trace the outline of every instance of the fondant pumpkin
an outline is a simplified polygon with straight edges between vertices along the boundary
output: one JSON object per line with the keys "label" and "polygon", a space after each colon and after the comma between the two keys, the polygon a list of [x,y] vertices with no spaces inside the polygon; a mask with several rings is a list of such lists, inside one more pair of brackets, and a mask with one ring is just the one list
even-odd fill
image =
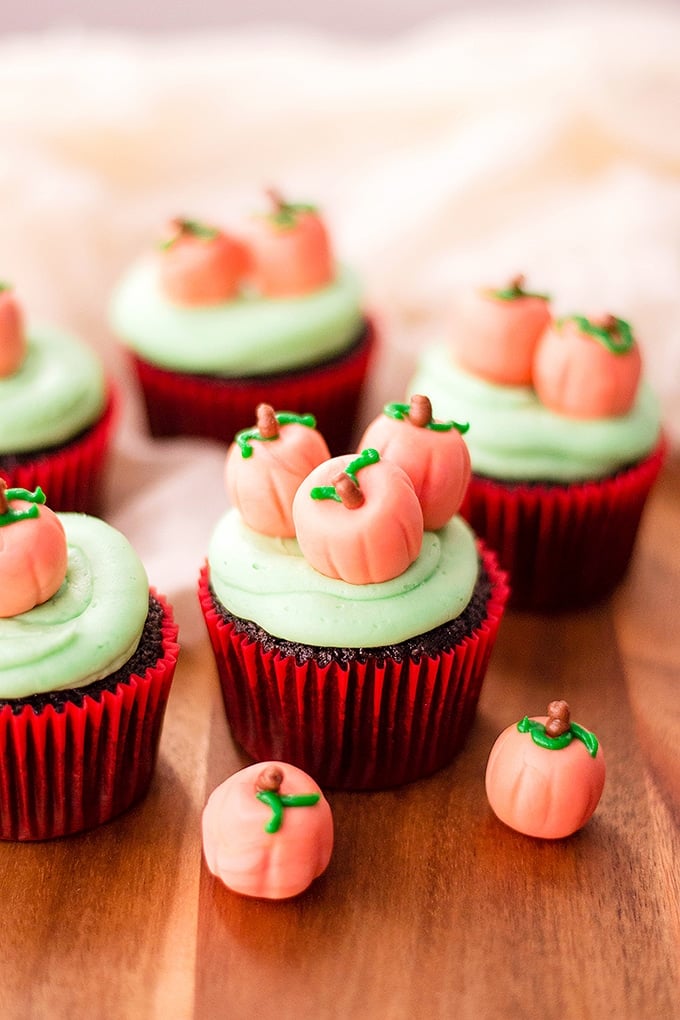
{"label": "fondant pumpkin", "polygon": [[423,514],[413,486],[405,471],[397,465],[381,458],[375,449],[367,449],[358,457],[346,455],[326,461],[313,470],[298,489],[293,504],[293,517],[299,546],[307,561],[322,574],[354,584],[378,583],[402,574],[420,553],[423,535]]}
{"label": "fondant pumpkin", "polygon": [[249,227],[248,236],[251,258],[251,283],[264,297],[287,297],[303,295],[327,285],[334,278],[334,260],[326,227],[314,206],[287,202],[273,189],[269,193],[274,208],[271,213],[254,217]]}
{"label": "fondant pumpkin", "polygon": [[468,448],[462,437],[469,427],[452,422],[435,422],[432,417],[432,407],[428,398],[421,395],[413,395],[409,404],[387,404],[384,412],[369,425],[361,440],[360,448],[375,447],[384,459],[396,463],[405,470],[412,482],[423,512],[424,530],[439,530],[459,511],[470,479],[471,469]]}
{"label": "fondant pumpkin", "polygon": [[7,618],[26,612],[51,598],[61,586],[66,574],[68,553],[65,533],[59,518],[44,505],[45,496],[39,488],[33,493],[20,489],[8,489],[0,478],[0,617]]}
{"label": "fondant pumpkin", "polygon": [[0,283],[0,378],[12,375],[20,368],[24,360],[26,352],[26,343],[22,311],[11,288],[6,284]]}
{"label": "fondant pumpkin", "polygon": [[524,278],[518,275],[505,289],[479,289],[460,297],[453,317],[452,348],[455,359],[463,368],[485,379],[499,384],[525,386],[531,385],[533,358],[537,343],[551,321],[548,299],[546,295],[530,293],[524,289]]}
{"label": "fondant pumpkin", "polygon": [[601,797],[605,778],[605,764],[601,748],[594,734],[571,722],[568,704],[562,700],[549,704],[547,716],[525,718],[502,732],[493,746],[486,769],[486,790],[489,803],[499,819],[514,829],[527,835],[551,839],[566,837],[585,825],[592,815]]}
{"label": "fondant pumpkin", "polygon": [[634,403],[641,373],[641,356],[628,323],[613,316],[588,319],[582,316],[572,316],[562,320],[544,334],[537,348],[533,370],[534,387],[541,402],[557,413],[585,419],[618,416],[628,413]]}
{"label": "fondant pumpkin", "polygon": [[171,223],[172,233],[162,245],[159,254],[159,273],[161,288],[171,301],[188,306],[214,304],[234,298],[238,293],[249,264],[247,249],[241,241],[229,236],[217,228],[193,220],[175,219]]}
{"label": "fondant pumpkin", "polygon": [[315,419],[310,415],[296,415],[289,412],[275,412],[270,405],[262,404],[257,407],[257,426],[238,434],[228,453],[225,468],[226,489],[231,502],[240,512],[246,524],[254,530],[273,537],[295,537],[295,530],[292,515],[293,498],[300,483],[315,467],[330,456],[325,440],[315,428]]}
{"label": "fondant pumpkin", "polygon": [[287,898],[303,892],[328,866],[333,846],[333,822],[330,808],[319,787],[306,773],[291,765],[280,762],[266,762],[252,765],[236,773],[213,791],[203,812],[202,825],[204,855],[210,871],[234,891],[247,896],[275,899]]}

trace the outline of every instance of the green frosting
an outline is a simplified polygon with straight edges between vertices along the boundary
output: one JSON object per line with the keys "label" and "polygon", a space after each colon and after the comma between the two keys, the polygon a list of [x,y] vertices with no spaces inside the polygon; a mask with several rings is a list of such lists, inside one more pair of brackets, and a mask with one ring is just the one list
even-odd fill
{"label": "green frosting", "polygon": [[428,394],[438,418],[456,413],[473,424],[466,438],[474,471],[495,478],[506,480],[542,480],[564,483],[601,477],[643,457],[654,448],[660,433],[660,411],[658,402],[647,382],[642,380],[634,406],[628,414],[618,417],[583,420],[556,414],[542,405],[531,387],[497,385],[474,376],[456,365],[446,347],[439,345],[424,351],[408,392]]}
{"label": "green frosting", "polygon": [[181,306],[168,300],[161,291],[155,262],[147,259],[134,266],[118,287],[112,299],[111,314],[113,328],[126,344],[149,362],[175,371],[215,375],[222,377],[260,375],[311,365],[343,353],[357,336],[362,320],[360,287],[356,275],[342,266],[331,285],[299,297],[269,299],[249,294],[214,306]]}
{"label": "green frosting", "polygon": [[28,337],[27,355],[20,369],[11,376],[0,378],[0,454],[19,453],[64,443],[92,424],[100,417],[105,405],[105,380],[103,370],[94,353],[86,346],[68,334],[48,326],[32,330]]}
{"label": "green frosting", "polygon": [[65,581],[55,595],[45,603],[13,618],[0,619],[0,697],[11,698],[86,685],[113,672],[125,663],[136,650],[148,611],[148,580],[140,559],[122,534],[99,519],[80,514],[66,513],[58,515],[65,529],[68,545],[68,567]]}
{"label": "green frosting", "polygon": [[454,518],[439,532],[425,532],[420,556],[404,573],[390,581],[364,585],[354,585],[319,574],[302,556],[296,539],[270,538],[247,528],[236,510],[230,510],[220,519],[211,540],[208,556],[212,588],[220,602],[234,615],[255,622],[275,637],[322,647],[373,647],[399,642],[423,633],[456,617],[466,608],[478,579],[478,558],[473,533],[462,519]]}

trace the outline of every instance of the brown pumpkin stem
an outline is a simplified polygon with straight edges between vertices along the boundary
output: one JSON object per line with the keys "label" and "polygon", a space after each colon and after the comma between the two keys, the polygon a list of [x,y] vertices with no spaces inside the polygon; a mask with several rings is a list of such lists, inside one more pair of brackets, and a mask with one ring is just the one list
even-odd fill
{"label": "brown pumpkin stem", "polygon": [[261,792],[269,791],[272,792],[278,792],[281,786],[284,777],[281,769],[274,765],[269,765],[262,770],[257,779],[255,785],[256,791]]}
{"label": "brown pumpkin stem", "polygon": [[7,487],[7,483],[4,479],[0,478],[0,514],[4,514],[8,512],[10,508],[9,503],[6,496]]}
{"label": "brown pumpkin stem", "polygon": [[599,326],[610,334],[614,333],[614,334],[618,333],[616,317],[610,313],[608,313],[599,317],[595,320],[595,324]]}
{"label": "brown pumpkin stem", "polygon": [[337,493],[345,507],[349,509],[359,508],[364,502],[364,496],[359,486],[346,472],[342,472],[332,481]]}
{"label": "brown pumpkin stem", "polygon": [[408,419],[414,426],[423,428],[430,424],[432,420],[432,404],[427,396],[416,394],[411,397],[408,416]]}
{"label": "brown pumpkin stem", "polygon": [[570,711],[568,703],[562,700],[557,700],[550,703],[547,710],[548,714],[548,719],[545,725],[545,732],[551,737],[558,737],[570,730]]}
{"label": "brown pumpkin stem", "polygon": [[523,289],[526,281],[525,275],[520,273],[513,277],[510,281],[509,285],[509,289],[519,291]]}
{"label": "brown pumpkin stem", "polygon": [[271,439],[277,437],[279,433],[279,425],[273,407],[265,403],[260,403],[256,409],[256,416],[257,428],[260,434],[263,439]]}
{"label": "brown pumpkin stem", "polygon": [[265,188],[265,193],[274,206],[275,212],[280,212],[286,204],[282,194],[277,188],[271,187]]}

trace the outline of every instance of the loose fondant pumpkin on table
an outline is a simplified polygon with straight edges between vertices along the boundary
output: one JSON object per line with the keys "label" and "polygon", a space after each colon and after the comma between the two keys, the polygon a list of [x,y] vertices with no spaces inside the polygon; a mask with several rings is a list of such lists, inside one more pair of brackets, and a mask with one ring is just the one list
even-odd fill
{"label": "loose fondant pumpkin on table", "polygon": [[537,343],[551,321],[548,296],[524,290],[524,276],[518,275],[505,288],[475,290],[460,297],[451,342],[455,358],[460,366],[484,379],[503,385],[531,385],[533,359]]}
{"label": "loose fondant pumpkin on table", "polygon": [[273,761],[254,764],[236,773],[213,791],[203,812],[202,824],[204,855],[210,871],[233,891],[247,896],[272,899],[283,899],[300,894],[328,867],[333,847],[333,824],[331,810],[318,785],[302,770],[286,763]]}
{"label": "loose fondant pumpkin on table", "polygon": [[292,505],[296,490],[305,477],[319,464],[330,457],[325,440],[316,429],[313,415],[300,415],[289,412],[275,412],[271,405],[262,403],[256,408],[257,426],[239,432],[227,455],[225,467],[225,477],[227,493],[232,503],[240,512],[246,524],[254,530],[266,535],[282,537],[295,537],[295,530],[292,515]]}
{"label": "loose fondant pumpkin on table", "polygon": [[445,525],[459,510],[470,480],[471,471],[469,451],[462,437],[470,427],[451,420],[442,422],[433,420],[431,402],[426,396],[418,394],[411,397],[409,404],[390,403],[386,405],[383,412],[368,427],[359,444],[360,449],[370,447],[378,450],[382,458],[396,463],[405,470],[412,482],[422,509],[425,530],[437,530]]}
{"label": "loose fondant pumpkin on table", "polygon": [[554,412],[582,419],[591,419],[621,416],[629,412],[635,401],[641,374],[641,355],[630,326],[625,320],[609,315],[588,318],[576,314],[562,319],[544,334],[537,348],[533,368],[533,383],[539,400]]}
{"label": "loose fondant pumpkin on table", "polygon": [[368,448],[357,457],[348,455],[325,461],[312,471],[297,491],[293,504],[293,517],[299,546],[306,560],[323,575],[358,585],[387,581],[403,573],[419,554],[423,537],[423,514],[413,486],[407,474],[397,465],[381,458],[377,450]]}
{"label": "loose fondant pumpkin on table", "polygon": [[565,701],[552,701],[548,707],[548,716],[525,718],[502,732],[493,746],[487,765],[485,783],[489,803],[498,818],[513,829],[530,836],[553,839],[569,836],[586,824],[598,805],[605,782],[605,765],[602,750],[594,734],[571,721],[569,707]]}

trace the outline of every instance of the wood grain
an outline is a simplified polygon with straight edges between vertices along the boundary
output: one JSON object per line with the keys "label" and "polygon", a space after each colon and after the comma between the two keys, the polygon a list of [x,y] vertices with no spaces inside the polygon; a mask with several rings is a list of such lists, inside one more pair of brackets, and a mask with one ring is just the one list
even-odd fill
{"label": "wood grain", "polygon": [[[655,1020],[679,1015],[680,884],[676,862],[680,859],[680,705],[676,692],[680,665],[680,461],[676,456],[665,469],[650,503],[629,577],[614,598],[591,611],[558,616],[509,613],[504,621],[469,742],[453,765],[427,780],[385,794],[329,794],[336,825],[336,846],[329,870],[303,896],[286,903],[253,902],[232,894],[211,877],[201,859],[200,812],[210,790],[246,761],[228,737],[213,666],[190,592],[175,608],[192,639],[184,647],[164,729],[158,772],[148,799],[122,818],[93,832],[51,844],[0,844],[0,887],[2,899],[0,1014],[3,1018],[207,1018],[301,1020],[325,1018],[482,1018],[622,1018]],[[569,700],[575,718],[599,733],[609,772],[602,803],[589,825],[571,839],[549,843],[522,837],[497,822],[487,805],[483,785],[486,757],[498,731],[525,713],[540,713],[555,696]]]}

